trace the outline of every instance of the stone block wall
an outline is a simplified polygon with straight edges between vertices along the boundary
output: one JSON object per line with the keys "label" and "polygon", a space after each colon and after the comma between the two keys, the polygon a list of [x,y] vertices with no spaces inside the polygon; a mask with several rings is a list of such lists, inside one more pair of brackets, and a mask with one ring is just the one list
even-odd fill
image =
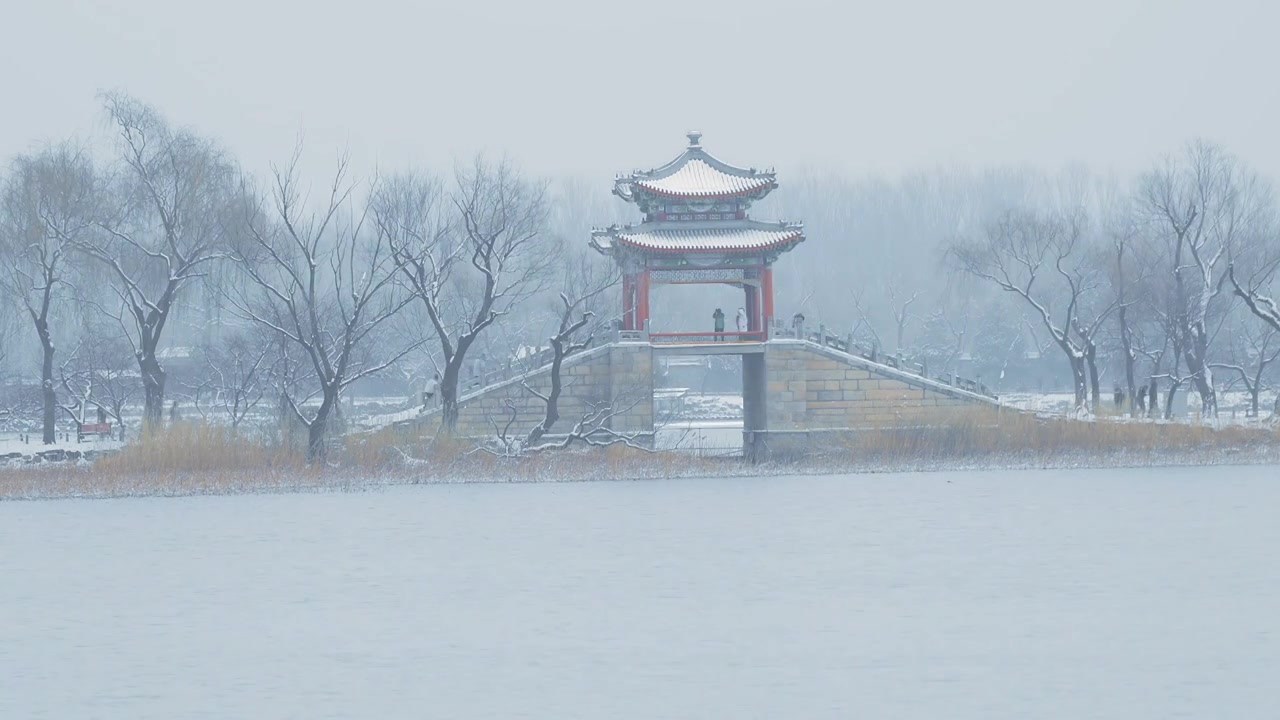
{"label": "stone block wall", "polygon": [[[585,413],[609,403],[617,413],[606,426],[621,432],[651,433],[653,429],[653,378],[652,349],[646,344],[615,344],[591,349],[567,359],[561,368],[562,390],[558,406],[560,419],[550,433],[567,432]],[[495,424],[501,429],[510,419],[512,406],[517,411],[509,432],[522,436],[543,419],[546,404],[526,390],[524,384],[542,394],[548,393],[550,388],[549,366],[463,396],[459,404],[458,434],[465,437],[487,437],[495,435]],[[425,417],[422,422],[434,429],[440,420],[438,411]]]}
{"label": "stone block wall", "polygon": [[609,359],[609,371],[611,380],[610,395],[613,407],[618,413],[611,421],[610,428],[619,432],[636,433],[652,433],[654,429],[654,374],[653,349],[647,344],[617,344],[610,346]]}
{"label": "stone block wall", "polygon": [[768,431],[882,427],[895,427],[915,424],[978,406],[996,406],[993,400],[810,343],[795,341],[774,341],[766,348],[766,406]]}
{"label": "stone block wall", "polygon": [[[777,434],[776,442],[796,433],[793,444],[810,442],[806,433],[914,426],[978,407],[996,407],[994,400],[805,341],[777,340],[769,342],[763,354],[744,355],[744,431],[753,437]],[[560,420],[550,433],[567,432],[589,409],[609,404],[616,413],[606,425],[615,431],[648,435],[654,431],[653,379],[654,351],[648,343],[618,343],[589,350],[570,358],[562,368],[563,389],[560,401]],[[460,406],[458,434],[467,437],[490,437],[509,420],[513,406],[517,414],[509,432],[522,436],[543,418],[545,404],[525,389],[522,382],[543,395],[550,389],[549,368],[543,368],[463,397]],[[438,422],[438,411],[419,421],[433,429]]]}

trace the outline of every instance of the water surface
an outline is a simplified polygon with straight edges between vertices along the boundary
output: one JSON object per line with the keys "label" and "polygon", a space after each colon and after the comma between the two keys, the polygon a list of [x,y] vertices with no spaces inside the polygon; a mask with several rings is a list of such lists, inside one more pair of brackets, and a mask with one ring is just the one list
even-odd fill
{"label": "water surface", "polygon": [[1280,708],[1280,474],[1275,467],[973,473],[560,484],[407,487],[372,493],[0,503],[0,718],[921,718],[1266,718]]}

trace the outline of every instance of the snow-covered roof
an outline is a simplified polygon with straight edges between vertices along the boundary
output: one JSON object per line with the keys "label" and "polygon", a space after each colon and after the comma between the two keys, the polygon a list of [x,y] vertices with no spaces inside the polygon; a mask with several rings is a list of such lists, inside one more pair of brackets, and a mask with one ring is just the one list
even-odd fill
{"label": "snow-covered roof", "polygon": [[804,240],[802,225],[786,223],[767,223],[748,221],[728,225],[716,223],[644,223],[637,226],[615,226],[593,232],[592,243],[599,251],[606,252],[619,245],[655,252],[732,252],[761,251],[791,246]]}
{"label": "snow-covered roof", "polygon": [[754,195],[762,197],[777,186],[775,173],[771,170],[763,171],[752,168],[742,168],[725,163],[706,152],[700,143],[701,134],[693,131],[687,134],[690,142],[685,151],[667,164],[651,170],[634,172],[630,175],[616,178],[614,193],[626,200],[635,202],[637,193],[648,193],[671,198],[706,199]]}

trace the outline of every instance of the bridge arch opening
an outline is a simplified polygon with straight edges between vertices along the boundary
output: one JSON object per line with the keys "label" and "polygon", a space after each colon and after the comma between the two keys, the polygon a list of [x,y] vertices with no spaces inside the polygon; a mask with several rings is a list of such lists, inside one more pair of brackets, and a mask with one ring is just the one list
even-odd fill
{"label": "bridge arch opening", "polygon": [[742,457],[746,455],[747,439],[753,431],[765,430],[766,398],[764,353],[760,352],[735,352],[726,344],[720,352],[698,354],[693,347],[683,351],[654,345],[654,445],[656,449],[679,451],[706,457]]}

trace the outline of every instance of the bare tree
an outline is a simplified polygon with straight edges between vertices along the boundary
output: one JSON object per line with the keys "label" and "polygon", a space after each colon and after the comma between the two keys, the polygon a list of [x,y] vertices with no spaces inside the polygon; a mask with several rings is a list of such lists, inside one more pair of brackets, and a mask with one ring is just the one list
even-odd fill
{"label": "bare tree", "polygon": [[132,345],[145,390],[145,421],[154,424],[162,422],[166,374],[156,355],[170,314],[184,289],[207,273],[210,265],[225,257],[235,209],[238,205],[235,165],[211,142],[187,130],[172,128],[154,109],[124,94],[112,93],[105,96],[106,111],[119,136],[120,170],[115,189],[114,208],[98,223],[101,231],[78,246],[104,266],[112,291],[119,301],[119,310],[106,303],[100,308],[120,323]]}
{"label": "bare tree", "polygon": [[951,373],[956,360],[963,351],[963,347],[968,317],[964,314],[957,314],[958,322],[954,321],[946,307],[936,307],[923,319],[919,351],[921,356],[935,373]]}
{"label": "bare tree", "polygon": [[1138,353],[1135,329],[1131,321],[1137,299],[1131,287],[1135,284],[1135,273],[1142,273],[1143,269],[1133,263],[1131,248],[1134,237],[1126,228],[1112,233],[1112,251],[1114,263],[1110,276],[1119,335],[1119,347],[1124,374],[1127,397],[1130,398],[1129,415],[1135,418],[1139,416],[1138,388],[1136,374]]}
{"label": "bare tree", "polygon": [[14,338],[17,334],[17,318],[0,311],[0,427],[7,431],[15,416],[15,409],[20,409],[27,397],[18,388],[9,385],[9,377],[11,370],[8,360],[11,353],[11,346]]}
{"label": "bare tree", "polygon": [[[923,295],[923,291],[916,289],[910,290],[905,287],[906,281],[903,275],[892,275],[885,278],[882,289],[884,301],[894,334],[895,344],[892,352],[900,354],[906,352],[905,343],[907,329],[912,322],[919,319],[912,308]],[[877,349],[884,348],[874,320],[864,301],[865,291],[860,289],[852,292],[854,309],[857,315],[853,331],[856,340],[861,332],[867,333]]]}
{"label": "bare tree", "polygon": [[127,427],[125,419],[125,409],[134,403],[142,389],[131,347],[123,336],[90,332],[90,339],[94,344],[92,350],[88,351],[90,372],[93,380],[93,400],[115,424],[117,438],[123,442],[126,438]]}
{"label": "bare tree", "polygon": [[63,389],[63,394],[59,401],[59,407],[76,425],[77,431],[87,422],[89,409],[94,403],[94,378],[92,359],[81,354],[84,344],[77,346],[65,356],[58,368],[59,383]]}
{"label": "bare tree", "polygon": [[850,333],[855,342],[870,344],[873,352],[877,354],[883,350],[883,343],[876,328],[876,324],[868,311],[864,301],[865,289],[851,290],[852,303],[855,311],[856,318]]}
{"label": "bare tree", "polygon": [[[288,380],[281,384],[282,401],[297,420],[307,428],[307,452],[310,462],[323,459],[331,420],[339,412],[340,393],[353,382],[387,368],[405,356],[418,342],[384,342],[378,332],[410,299],[395,288],[396,265],[385,233],[366,230],[367,207],[354,198],[355,185],[348,179],[348,161],[342,157],[322,205],[314,212],[309,211],[297,177],[300,148],[287,167],[274,169],[268,212],[260,203],[248,209],[242,243],[234,256],[247,281],[248,290],[233,292],[231,303],[242,315],[279,337],[284,348],[296,348],[305,372],[287,372]],[[314,410],[305,405],[312,396],[320,399]],[[308,378],[315,383],[310,390],[298,380]]]}
{"label": "bare tree", "polygon": [[271,353],[274,348],[270,342],[246,333],[241,332],[203,346],[200,351],[201,376],[192,389],[193,404],[202,417],[214,412],[224,415],[233,432],[237,432],[245,418],[258,407],[270,388]]}
{"label": "bare tree", "polygon": [[540,442],[530,445],[526,439],[514,436],[511,429],[520,414],[513,401],[508,400],[507,405],[509,414],[505,425],[501,426],[494,419],[496,451],[485,445],[480,445],[478,449],[504,457],[516,457],[553,450],[562,450],[568,448],[576,443],[593,447],[605,447],[613,445],[624,445],[631,448],[648,452],[653,450],[638,440],[640,433],[618,431],[611,428],[614,419],[624,415],[647,398],[624,398],[620,397],[611,402],[587,403],[584,410],[574,420],[571,426],[553,442]]}
{"label": "bare tree", "polygon": [[85,424],[91,424],[91,413],[96,409],[102,419],[108,417],[114,420],[121,440],[125,438],[124,408],[133,401],[139,388],[138,378],[132,370],[134,364],[131,349],[123,338],[91,332],[91,337],[77,345],[58,366],[58,380],[64,391],[58,406],[75,423],[78,433]]}
{"label": "bare tree", "polygon": [[965,272],[993,283],[1003,291],[1014,294],[1031,307],[1070,365],[1077,409],[1085,408],[1090,383],[1086,347],[1079,338],[1092,338],[1092,323],[1083,323],[1082,306],[1099,285],[1095,270],[1086,260],[1083,221],[1079,216],[1041,215],[1028,212],[1008,212],[991,224],[981,240],[953,243],[950,251]]}
{"label": "bare tree", "polygon": [[3,191],[3,203],[0,210],[0,285],[23,309],[39,342],[41,350],[42,435],[44,444],[56,443],[55,333],[51,324],[68,315],[62,306],[75,273],[71,251],[92,229],[95,218],[98,189],[94,167],[86,151],[68,143],[15,159],[13,172]]}
{"label": "bare tree", "polygon": [[1219,147],[1202,141],[1191,142],[1181,158],[1172,158],[1143,178],[1140,197],[1155,232],[1165,239],[1169,250],[1165,269],[1169,273],[1178,305],[1174,309],[1174,320],[1185,341],[1181,343],[1182,356],[1201,399],[1204,416],[1217,416],[1217,402],[1210,359],[1211,317],[1222,288],[1228,261],[1246,251],[1243,244],[1251,238],[1260,214],[1270,209],[1270,191],[1264,182]]}
{"label": "bare tree", "polygon": [[[1280,333],[1280,307],[1269,288],[1274,284],[1280,264],[1280,246],[1273,236],[1270,242],[1263,248],[1259,258],[1255,259],[1255,270],[1243,283],[1237,276],[1234,262],[1228,266],[1227,276],[1235,295],[1244,301],[1245,306],[1254,317],[1263,321],[1266,329],[1263,336],[1269,340],[1273,334]],[[1251,408],[1256,418],[1258,410],[1258,397],[1262,371],[1266,369],[1259,362],[1258,372],[1253,381],[1245,381],[1251,396]],[[1275,400],[1275,417],[1280,417],[1280,395]],[[1247,337],[1257,337],[1256,333],[1246,331]],[[1251,345],[1256,346],[1256,342],[1250,341]],[[1268,364],[1275,361],[1273,356]],[[1257,357],[1264,357],[1260,352]]]}
{"label": "bare tree", "polygon": [[413,174],[391,178],[381,187],[374,202],[373,217],[399,265],[401,281],[423,307],[439,345],[443,368],[440,388],[443,432],[452,433],[458,420],[458,386],[467,353],[490,326],[544,288],[550,268],[559,258],[545,231],[548,209],[546,184],[526,179],[508,162],[490,163],[478,157],[470,167],[458,169],[448,191],[436,180]]}
{"label": "bare tree", "polygon": [[1266,290],[1266,286],[1272,282],[1280,265],[1280,252],[1274,258],[1263,263],[1259,269],[1243,283],[1237,278],[1234,263],[1228,266],[1228,278],[1237,296],[1243,300],[1251,313],[1274,329],[1280,332],[1280,304]]}
{"label": "bare tree", "polygon": [[902,288],[901,277],[889,282],[887,289],[889,304],[894,323],[896,344],[895,351],[901,354],[904,350],[905,334],[908,326],[912,320],[917,319],[911,308],[921,297],[923,291],[915,290],[908,292]]}
{"label": "bare tree", "polygon": [[1245,388],[1250,400],[1248,416],[1258,418],[1261,392],[1266,384],[1266,375],[1280,356],[1280,330],[1269,326],[1255,328],[1255,323],[1245,322],[1231,328],[1229,349],[1231,362],[1212,363],[1212,368],[1229,371],[1236,376],[1227,388],[1238,382]]}
{"label": "bare tree", "polygon": [[8,379],[8,375],[10,371],[10,366],[7,362],[11,352],[11,346],[16,333],[15,323],[13,318],[6,314],[0,316],[0,384]]}
{"label": "bare tree", "polygon": [[591,346],[596,332],[604,329],[605,323],[597,320],[597,312],[589,308],[595,300],[620,282],[620,272],[616,264],[610,263],[602,270],[600,262],[581,254],[577,261],[568,265],[564,273],[564,289],[559,295],[560,304],[558,326],[549,339],[551,354],[549,389],[544,395],[524,384],[525,390],[539,398],[545,405],[544,418],[529,432],[525,446],[536,446],[560,419],[559,400],[563,387],[562,368],[564,360],[574,354]]}
{"label": "bare tree", "polygon": [[[1091,405],[1092,411],[1097,412],[1100,406],[1100,376],[1098,366],[1098,358],[1099,340],[1105,323],[1116,309],[1119,302],[1117,298],[1103,299],[1098,292],[1091,292],[1079,305],[1079,309],[1071,325],[1078,343],[1084,352],[1084,359],[1088,374]],[[1086,317],[1086,307],[1089,313]]]}
{"label": "bare tree", "polygon": [[1164,401],[1164,419],[1172,418],[1175,399],[1178,391],[1187,380],[1181,372],[1185,335],[1181,321],[1180,304],[1167,302],[1157,308],[1156,322],[1161,331],[1161,344],[1157,347],[1147,348],[1144,352],[1150,361],[1151,367],[1149,378],[1149,396],[1151,400],[1147,410],[1151,417],[1159,417],[1157,388],[1160,380],[1167,380],[1169,384]]}

